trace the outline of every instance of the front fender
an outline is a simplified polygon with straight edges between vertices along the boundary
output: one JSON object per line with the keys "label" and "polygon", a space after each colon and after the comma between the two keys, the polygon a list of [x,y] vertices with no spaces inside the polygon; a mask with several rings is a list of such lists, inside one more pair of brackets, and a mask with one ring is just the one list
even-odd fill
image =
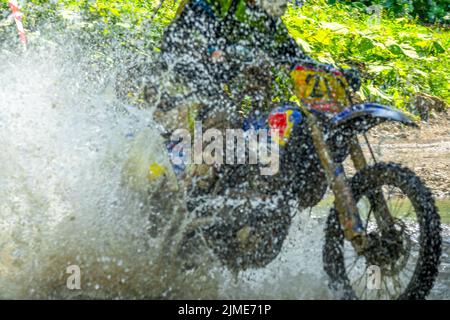
{"label": "front fender", "polygon": [[366,132],[376,125],[386,121],[399,122],[409,126],[417,126],[414,122],[401,111],[376,103],[366,103],[364,104],[355,105],[346,109],[335,116],[331,121],[334,128],[339,128],[343,129],[345,128],[350,129],[356,133],[362,133]]}
{"label": "front fender", "polygon": [[334,155],[335,162],[342,162],[348,156],[350,143],[351,143],[354,136],[358,134],[364,134],[372,128],[386,121],[399,122],[409,126],[418,126],[402,112],[380,104],[372,103],[364,103],[366,104],[355,105],[346,109],[333,117],[330,122],[329,130],[329,138],[328,140]]}

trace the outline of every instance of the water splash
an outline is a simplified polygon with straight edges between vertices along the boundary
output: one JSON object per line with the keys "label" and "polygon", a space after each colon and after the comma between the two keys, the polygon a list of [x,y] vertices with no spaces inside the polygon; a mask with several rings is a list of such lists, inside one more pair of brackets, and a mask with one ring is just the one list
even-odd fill
{"label": "water splash", "polygon": [[[0,155],[0,288],[0,298],[175,298],[329,298],[321,263],[322,224],[299,215],[294,222],[290,235],[280,256],[265,269],[246,272],[235,277],[215,264],[205,266],[204,270],[195,273],[179,271],[176,278],[162,281],[154,266],[160,240],[149,237],[149,208],[142,199],[123,185],[123,171],[134,137],[147,131],[149,147],[158,133],[152,121],[152,109],[140,109],[126,105],[116,98],[113,79],[114,69],[102,72],[92,66],[92,53],[72,41],[61,41],[66,45],[45,44],[37,46],[25,54],[16,55],[5,51],[4,63],[0,68],[0,141],[2,148]],[[81,270],[81,291],[71,291],[66,288],[66,267],[77,264]]]}
{"label": "water splash", "polygon": [[133,138],[139,131],[152,130],[151,110],[140,110],[121,105],[117,101],[105,75],[97,75],[96,81],[86,81],[85,63],[69,49],[45,46],[21,56],[9,54],[0,72],[0,123],[2,151],[0,155],[0,285],[2,298],[54,297],[76,294],[66,289],[66,266],[79,265],[82,271],[82,295],[97,297],[159,297],[168,289],[154,288],[154,280],[151,276],[152,260],[158,248],[148,237],[148,213],[143,210],[141,201],[129,193],[122,183],[122,170]]}

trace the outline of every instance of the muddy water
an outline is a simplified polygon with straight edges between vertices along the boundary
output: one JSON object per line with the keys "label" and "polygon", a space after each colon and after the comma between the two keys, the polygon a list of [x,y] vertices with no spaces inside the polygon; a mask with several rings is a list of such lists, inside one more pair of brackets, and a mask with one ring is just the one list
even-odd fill
{"label": "muddy water", "polygon": [[[84,56],[77,56],[72,51],[51,46],[30,51],[21,57],[5,52],[7,63],[0,65],[0,143],[2,150],[0,154],[0,289],[0,298],[216,298],[276,297],[303,298],[328,297],[318,253],[321,249],[322,227],[312,220],[308,223],[297,223],[292,229],[290,239],[279,259],[263,270],[245,273],[236,278],[228,272],[213,264],[194,274],[180,270],[175,278],[167,278],[164,271],[168,266],[155,265],[156,257],[160,252],[160,238],[151,238],[147,232],[150,228],[148,216],[153,207],[127,188],[123,178],[124,167],[135,137],[146,130],[150,146],[158,133],[152,121],[152,110],[141,110],[119,103],[105,74],[86,74]],[[81,290],[68,290],[67,285],[68,276],[67,268],[71,266],[78,266],[81,272]],[[288,291],[284,290],[294,280],[297,286]]]}
{"label": "muddy water", "polygon": [[[326,287],[327,278],[322,270],[321,251],[323,240],[323,228],[332,198],[328,197],[310,212],[302,212],[292,228],[288,240],[279,258],[271,264],[264,270],[247,274],[236,288],[242,291],[236,297],[251,298],[271,298],[276,299],[280,298],[291,299],[334,299]],[[450,199],[438,199],[437,204],[443,221],[447,221],[442,224],[443,250],[439,274],[434,287],[429,295],[429,299],[450,299],[450,225],[447,220],[450,215]]]}
{"label": "muddy water", "polygon": [[[141,199],[129,193],[123,183],[122,171],[134,137],[140,132],[151,129],[151,112],[130,108],[116,103],[114,93],[102,75],[88,82],[84,76],[83,64],[67,53],[51,47],[34,52],[30,52],[21,58],[11,55],[0,68],[0,142],[2,150],[0,154],[0,289],[0,298],[38,298],[75,296],[117,298],[163,297],[174,286],[169,282],[162,284],[161,274],[155,273],[154,259],[158,252],[159,239],[151,239],[148,235],[148,209]],[[79,265],[82,275],[82,291],[77,292],[66,290],[67,266]],[[155,140],[149,134],[149,145]],[[194,294],[195,290],[186,288],[187,292]]]}
{"label": "muddy water", "polygon": [[[114,90],[102,74],[87,81],[81,57],[73,57],[57,48],[45,48],[28,54],[20,59],[12,54],[0,68],[0,173],[0,289],[0,298],[176,298],[331,299],[322,267],[321,252],[323,241],[323,216],[328,212],[328,207],[319,207],[312,213],[306,211],[297,213],[284,247],[279,257],[264,269],[244,272],[237,277],[213,264],[205,266],[201,273],[193,274],[179,271],[177,278],[166,279],[160,271],[168,266],[155,266],[155,258],[159,252],[160,239],[148,236],[149,225],[148,214],[152,208],[130,192],[123,183],[123,169],[134,138],[142,131],[149,131],[149,144],[157,133],[152,122],[151,110],[141,110],[122,104],[115,99]],[[81,273],[81,290],[68,290],[67,285],[67,266],[79,265]],[[443,264],[443,272],[432,297],[449,298],[448,265]],[[450,250],[446,241],[446,260]]]}
{"label": "muddy water", "polygon": [[440,273],[436,284],[430,298],[439,299],[450,299],[450,199],[439,199],[436,201],[443,224],[443,230],[442,234],[443,238],[443,252],[441,260]]}

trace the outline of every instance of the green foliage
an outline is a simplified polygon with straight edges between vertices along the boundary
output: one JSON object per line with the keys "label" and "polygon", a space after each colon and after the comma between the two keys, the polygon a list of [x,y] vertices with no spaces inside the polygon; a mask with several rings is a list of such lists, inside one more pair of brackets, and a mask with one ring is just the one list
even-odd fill
{"label": "green foliage", "polygon": [[327,5],[325,1],[310,1],[299,11],[291,8],[284,19],[292,35],[307,53],[324,62],[356,67],[363,72],[364,82],[359,94],[362,99],[370,99],[392,104],[401,109],[408,109],[416,93],[422,92],[443,98],[446,102],[450,104],[450,78],[448,72],[450,65],[448,52],[450,44],[449,30],[439,26],[429,27],[418,24],[413,20],[405,18],[394,18],[388,15],[373,16],[362,11],[357,7],[350,7],[344,4]]}
{"label": "green foliage", "polygon": [[[301,9],[290,7],[283,19],[297,43],[311,56],[321,61],[338,65],[358,67],[363,73],[364,79],[363,86],[359,93],[362,99],[376,100],[394,105],[402,109],[408,109],[415,95],[420,92],[439,97],[450,103],[449,77],[450,63],[449,51],[450,43],[449,30],[444,27],[436,25],[427,27],[410,18],[404,17],[396,17],[384,11],[379,16],[366,13],[357,3],[350,6],[340,2],[330,6],[326,0],[308,0]],[[24,22],[31,39],[49,38],[59,30],[73,31],[75,35],[89,36],[90,42],[95,37],[99,60],[104,58],[106,49],[118,44],[127,51],[133,51],[133,58],[146,56],[153,51],[157,51],[164,30],[173,18],[180,1],[166,0],[159,9],[160,1],[130,0],[56,0],[52,1],[30,0],[23,9],[25,16]],[[16,37],[14,26],[2,24],[0,19],[0,40],[4,39],[2,30],[8,30],[8,34]],[[0,17],[7,17],[8,11],[5,1],[0,4]],[[443,3],[449,0],[439,1]]]}
{"label": "green foliage", "polygon": [[449,23],[450,15],[449,16],[450,8],[450,0],[361,0],[357,1],[341,0],[329,0],[328,3],[333,4],[337,2],[345,3],[364,10],[373,5],[380,5],[390,12],[394,14],[398,17],[408,15],[415,18],[416,17],[425,22],[432,22]]}
{"label": "green foliage", "polygon": [[56,1],[30,0],[23,10],[26,14],[24,21],[28,28],[33,29],[42,28],[42,21],[51,21],[49,27],[53,30],[77,29],[86,33],[103,37],[106,43],[110,41],[120,41],[129,48],[144,50],[151,50],[157,47],[164,29],[174,17],[177,4],[177,1],[164,1],[160,7],[160,1],[133,0],[135,1],[121,0],[60,0]]}

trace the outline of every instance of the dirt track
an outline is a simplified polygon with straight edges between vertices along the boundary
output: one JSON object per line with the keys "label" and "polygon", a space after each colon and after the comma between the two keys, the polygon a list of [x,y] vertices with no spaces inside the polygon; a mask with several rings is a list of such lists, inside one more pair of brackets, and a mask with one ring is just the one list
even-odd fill
{"label": "dirt track", "polygon": [[395,124],[386,124],[373,131],[369,134],[369,140],[378,160],[381,161],[390,161],[404,164],[418,174],[432,190],[437,197],[450,197],[450,114],[439,113],[430,119],[430,123],[421,123],[419,128],[410,128]]}

